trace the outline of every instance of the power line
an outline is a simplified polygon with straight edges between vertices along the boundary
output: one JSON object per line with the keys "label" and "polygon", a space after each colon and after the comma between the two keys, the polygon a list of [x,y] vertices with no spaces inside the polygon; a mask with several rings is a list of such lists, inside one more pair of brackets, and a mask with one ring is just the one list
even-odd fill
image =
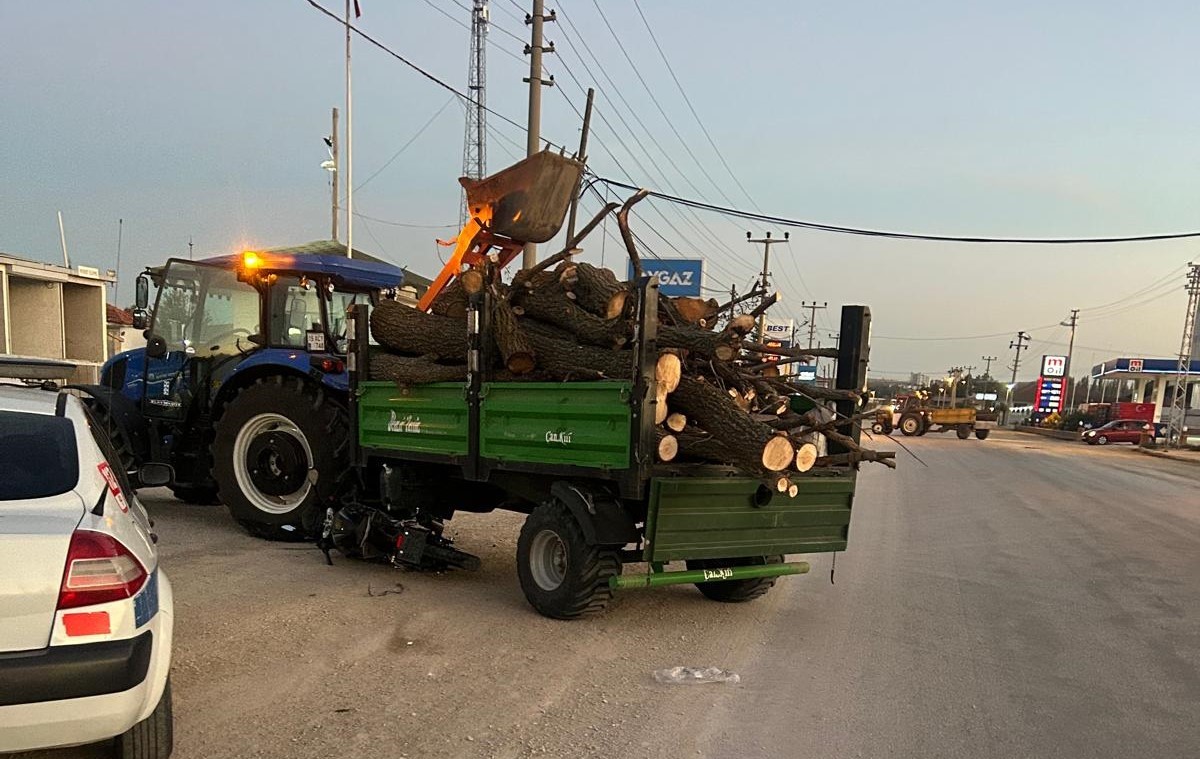
{"label": "power line", "polygon": [[373,173],[355,187],[353,191],[357,192],[390,166],[394,161],[424,133],[454,100],[452,95],[417,131],[412,137],[408,140],[386,161]]}
{"label": "power line", "polygon": [[673,121],[666,113],[629,54],[624,44],[616,33],[603,10],[598,0],[592,0],[594,7],[632,70],[640,83],[650,97],[656,108],[687,153],[692,159],[705,177],[713,186],[724,200],[732,205],[732,201],[699,160],[676,128]]}
{"label": "power line", "polygon": [[[1157,241],[1200,237],[1200,231],[1179,233],[1137,235],[1131,236],[1082,238],[1033,238],[958,236],[887,231],[834,225],[762,214],[709,203],[651,190],[649,196],[699,209],[764,223],[836,233],[888,238],[948,242],[1015,244],[1095,244]],[[599,177],[599,181],[614,187],[635,191],[641,189],[616,180]]]}
{"label": "power line", "polygon": [[[345,19],[338,16],[314,0],[305,0],[309,5],[337,23],[341,27],[349,26],[350,30],[365,41],[389,55],[430,81],[456,95],[464,101],[476,106],[480,105],[475,99],[459,90],[397,52],[352,24],[347,25]],[[525,132],[527,128],[516,121],[484,105],[485,110],[503,121]],[[565,151],[565,147],[543,137],[539,139],[548,147]]]}
{"label": "power line", "polygon": [[693,117],[716,155],[731,178],[752,206],[758,210],[758,206],[733,171],[707,129],[697,112],[669,61],[641,7],[639,0],[633,0],[634,5],[649,35],[665,66]]}
{"label": "power line", "polygon": [[447,224],[439,225],[410,223],[383,219],[375,217],[356,211],[355,210],[354,216],[386,225],[406,228],[425,229],[455,229],[460,226],[456,224]]}

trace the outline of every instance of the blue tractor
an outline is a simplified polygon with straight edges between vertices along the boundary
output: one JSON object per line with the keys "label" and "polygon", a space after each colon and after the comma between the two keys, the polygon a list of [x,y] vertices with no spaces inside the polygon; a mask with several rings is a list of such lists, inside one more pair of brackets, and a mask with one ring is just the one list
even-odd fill
{"label": "blue tractor", "polygon": [[[235,519],[254,534],[271,539],[297,539],[317,533],[326,510],[338,497],[340,479],[350,472],[346,310],[355,303],[369,303],[402,285],[406,272],[387,263],[346,257],[344,245],[326,241],[302,246],[259,251],[194,261],[174,258],[138,277],[136,321],[146,328],[147,347],[119,353],[104,364],[99,385],[81,388],[131,466],[149,460],[170,463],[177,474],[172,488],[179,499],[196,503],[224,502]],[[153,311],[147,311],[151,279],[158,288]]]}

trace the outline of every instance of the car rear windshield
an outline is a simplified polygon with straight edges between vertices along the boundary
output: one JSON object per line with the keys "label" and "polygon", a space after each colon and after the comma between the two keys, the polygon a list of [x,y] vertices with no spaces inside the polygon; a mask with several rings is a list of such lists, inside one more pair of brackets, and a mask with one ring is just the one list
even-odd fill
{"label": "car rear windshield", "polygon": [[42,498],[67,492],[77,485],[79,468],[73,424],[67,419],[55,416],[7,411],[0,411],[0,502],[24,499]]}

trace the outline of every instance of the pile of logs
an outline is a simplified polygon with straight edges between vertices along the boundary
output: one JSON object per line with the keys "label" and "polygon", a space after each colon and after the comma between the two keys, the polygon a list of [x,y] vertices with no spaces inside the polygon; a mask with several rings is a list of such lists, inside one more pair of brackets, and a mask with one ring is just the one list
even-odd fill
{"label": "pile of logs", "polygon": [[[747,341],[760,314],[778,298],[764,298],[758,311],[734,315],[731,305],[705,299],[659,297],[658,310],[655,417],[659,461],[723,463],[763,477],[781,492],[796,493],[786,474],[824,466],[846,466],[873,460],[895,467],[890,453],[867,450],[849,435],[860,419],[835,414],[832,400],[858,400],[854,392],[807,386],[802,393],[813,400],[811,411],[794,413],[790,399],[798,390],[779,377],[778,364],[815,355],[836,356],[836,350],[782,350]],[[467,322],[470,299],[485,290],[494,365],[489,376],[495,380],[573,381],[633,378],[636,292],[633,283],[621,281],[611,270],[573,259],[577,238],[558,254],[516,275],[506,285],[492,265],[466,270],[438,295],[427,313],[387,299],[373,309],[370,320],[373,337],[385,349],[372,355],[368,376],[405,385],[465,379],[468,348]],[[641,267],[631,242],[627,245],[637,272]],[[841,453],[829,454],[826,443],[836,442]],[[625,207],[618,216],[623,234],[626,230]]]}

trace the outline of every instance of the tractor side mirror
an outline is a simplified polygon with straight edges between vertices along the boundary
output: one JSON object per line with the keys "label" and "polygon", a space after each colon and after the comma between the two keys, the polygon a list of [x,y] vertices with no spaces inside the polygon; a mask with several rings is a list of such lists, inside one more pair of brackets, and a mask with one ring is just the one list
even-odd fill
{"label": "tractor side mirror", "polygon": [[147,339],[146,355],[152,358],[161,358],[167,355],[168,351],[168,345],[163,337],[156,335],[152,335]]}
{"label": "tractor side mirror", "polygon": [[137,276],[135,287],[135,312],[139,311],[144,313],[148,307],[149,301],[149,278],[144,274]]}
{"label": "tractor side mirror", "polygon": [[135,309],[132,313],[132,325],[135,329],[144,330],[149,326],[149,315],[147,311],[143,309]]}
{"label": "tractor side mirror", "polygon": [[170,485],[174,479],[173,466],[161,463],[144,463],[134,472],[132,477],[135,488],[152,487],[162,487]]}

